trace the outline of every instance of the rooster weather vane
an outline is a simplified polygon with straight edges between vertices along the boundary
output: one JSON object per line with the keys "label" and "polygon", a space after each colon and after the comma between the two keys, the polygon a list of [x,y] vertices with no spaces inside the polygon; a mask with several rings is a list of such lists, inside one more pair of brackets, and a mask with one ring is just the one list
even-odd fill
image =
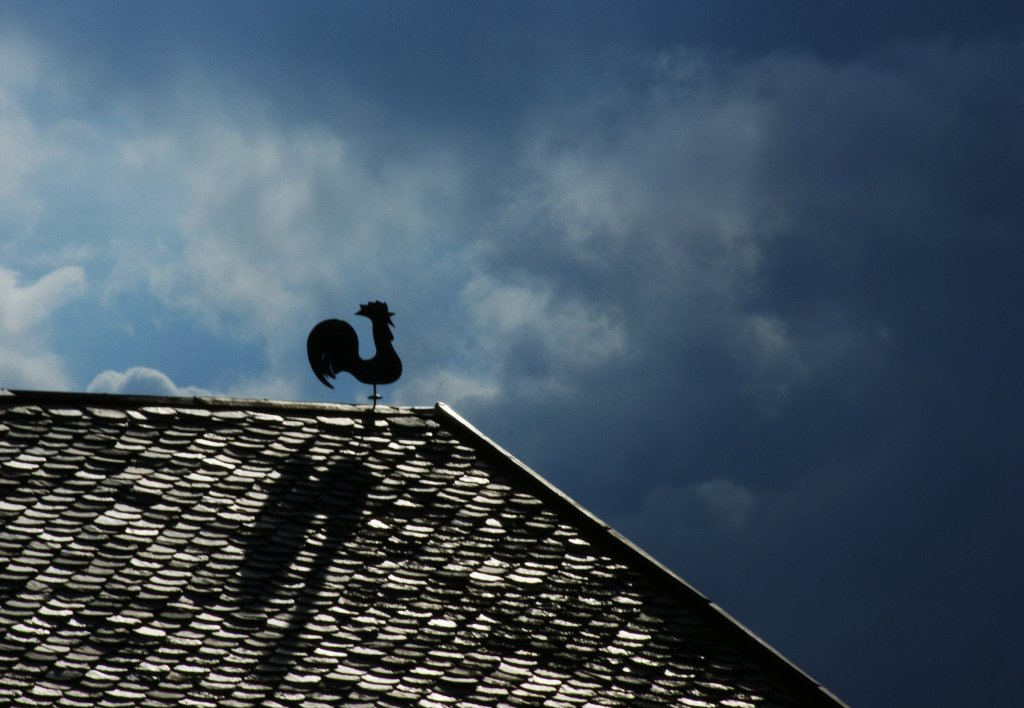
{"label": "rooster weather vane", "polygon": [[377,392],[377,385],[394,383],[402,374],[402,364],[392,344],[394,336],[391,330],[393,313],[389,311],[386,302],[373,301],[361,306],[355,314],[369,318],[372,324],[372,333],[376,351],[371,359],[362,359],[359,354],[358,336],[352,326],[343,320],[333,319],[324,320],[312,328],[307,339],[307,351],[310,364],[315,375],[326,387],[333,388],[329,380],[341,372],[350,372],[359,382],[373,385],[373,394],[369,397],[374,407],[381,397]]}

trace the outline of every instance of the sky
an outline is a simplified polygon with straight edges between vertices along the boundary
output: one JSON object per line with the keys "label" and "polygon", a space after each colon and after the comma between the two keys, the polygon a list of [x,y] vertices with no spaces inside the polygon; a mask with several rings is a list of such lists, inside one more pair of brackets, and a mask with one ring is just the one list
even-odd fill
{"label": "sky", "polygon": [[303,347],[310,327],[329,316],[351,321],[370,357],[369,321],[352,315],[367,300],[387,301],[405,374],[383,390],[385,404],[428,405],[444,400],[512,453],[688,581],[853,706],[1009,705],[1018,701],[1024,618],[1024,449],[1021,444],[1024,266],[1024,8],[1018,0],[863,2],[712,0],[629,2],[33,2],[0,4],[0,388],[365,402],[369,388],[342,374],[332,392],[312,376]]}

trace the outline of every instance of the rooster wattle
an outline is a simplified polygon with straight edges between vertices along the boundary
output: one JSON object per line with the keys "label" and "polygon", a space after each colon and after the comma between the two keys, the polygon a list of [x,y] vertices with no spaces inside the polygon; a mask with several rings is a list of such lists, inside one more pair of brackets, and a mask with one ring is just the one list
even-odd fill
{"label": "rooster wattle", "polygon": [[314,326],[307,338],[307,350],[309,361],[315,375],[324,385],[333,388],[329,380],[341,372],[349,372],[360,382],[374,385],[373,401],[377,400],[376,385],[396,382],[402,372],[402,364],[392,344],[394,336],[391,330],[393,313],[389,311],[386,302],[372,301],[360,307],[356,315],[368,317],[371,321],[373,338],[376,350],[372,359],[362,359],[359,354],[358,336],[352,326],[343,320],[331,319],[323,321]]}

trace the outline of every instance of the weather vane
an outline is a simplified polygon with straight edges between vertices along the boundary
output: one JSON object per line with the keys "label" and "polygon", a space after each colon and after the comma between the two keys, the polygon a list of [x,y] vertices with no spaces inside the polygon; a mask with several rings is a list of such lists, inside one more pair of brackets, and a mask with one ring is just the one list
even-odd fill
{"label": "weather vane", "polygon": [[392,344],[394,336],[391,330],[393,313],[389,311],[386,302],[373,301],[361,306],[355,314],[371,319],[373,339],[376,351],[371,359],[362,359],[359,354],[358,336],[352,326],[343,320],[333,319],[324,320],[312,328],[307,339],[307,351],[310,364],[315,375],[326,387],[333,388],[329,380],[341,372],[349,372],[359,381],[373,386],[372,400],[374,408],[381,397],[377,392],[377,385],[394,383],[402,374],[402,364]]}

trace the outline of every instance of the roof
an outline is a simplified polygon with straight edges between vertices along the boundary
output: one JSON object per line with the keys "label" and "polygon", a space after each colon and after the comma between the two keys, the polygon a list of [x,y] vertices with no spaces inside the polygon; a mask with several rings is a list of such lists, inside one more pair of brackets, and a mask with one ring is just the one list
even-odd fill
{"label": "roof", "polygon": [[290,705],[665,705],[712,706],[841,705],[838,700],[692,588],[494,444],[444,404],[431,407],[354,406],[205,398],[160,398],[5,391],[0,409],[0,704],[89,706],[178,705],[207,706]]}

